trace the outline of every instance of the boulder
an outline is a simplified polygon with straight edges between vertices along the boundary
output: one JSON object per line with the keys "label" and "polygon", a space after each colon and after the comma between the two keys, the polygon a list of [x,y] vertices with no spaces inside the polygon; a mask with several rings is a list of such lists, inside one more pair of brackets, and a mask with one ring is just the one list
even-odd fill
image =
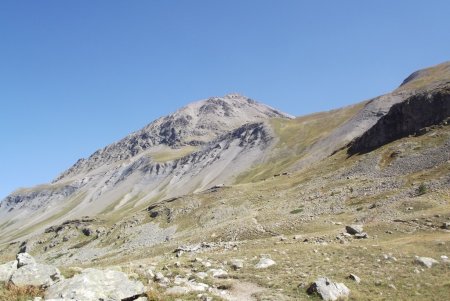
{"label": "boulder", "polygon": [[20,253],[16,255],[17,262],[18,260],[17,268],[22,268],[20,267],[28,265],[32,264],[36,264],[36,262],[35,260],[30,254],[26,253]]}
{"label": "boulder", "polygon": [[359,239],[364,239],[368,238],[368,234],[365,232],[361,232],[363,233],[356,233],[354,236],[354,238]]}
{"label": "boulder", "polygon": [[350,279],[354,281],[359,284],[361,281],[360,277],[358,277],[358,276],[354,274],[351,274],[347,277]]}
{"label": "boulder", "polygon": [[189,293],[191,291],[188,288],[180,286],[175,286],[171,287],[166,290],[166,294],[169,295],[181,295]]}
{"label": "boulder", "polygon": [[431,268],[434,264],[438,264],[439,262],[436,260],[432,258],[426,257],[422,257],[416,256],[415,261],[417,263],[428,268]]}
{"label": "boulder", "polygon": [[226,278],[228,274],[225,270],[221,269],[210,269],[209,271],[208,269],[208,273],[209,273],[213,276],[211,277],[218,278]]}
{"label": "boulder", "polygon": [[17,270],[17,261],[13,261],[0,265],[0,282],[8,282],[13,272]]}
{"label": "boulder", "polygon": [[10,279],[11,283],[17,286],[31,286],[48,287],[59,281],[63,279],[63,277],[60,272],[56,267],[48,265],[34,263],[36,264],[28,264],[21,267],[16,270],[12,275]]}
{"label": "boulder", "polygon": [[243,260],[237,259],[232,259],[230,262],[230,266],[235,270],[241,269],[244,267],[244,263]]}
{"label": "boulder", "polygon": [[342,283],[336,283],[325,277],[321,277],[311,284],[311,286],[307,290],[307,294],[318,294],[323,300],[328,301],[334,301],[338,300],[347,299],[348,295],[350,294],[350,290]]}
{"label": "boulder", "polygon": [[91,268],[83,270],[81,274],[75,275],[73,278],[65,280],[55,284],[48,289],[46,295],[46,299],[56,299],[61,298],[65,299],[89,301],[96,301],[100,300],[117,301],[136,296],[136,298],[145,292],[145,286],[139,281],[130,280],[127,275],[122,272],[111,270],[100,270]]}
{"label": "boulder", "polygon": [[256,269],[263,269],[267,268],[276,264],[276,262],[269,258],[261,258],[260,260],[255,266]]}
{"label": "boulder", "polygon": [[358,224],[355,224],[351,225],[347,225],[345,228],[347,232],[348,233],[352,235],[359,234],[363,233],[363,226]]}
{"label": "boulder", "polygon": [[443,229],[450,230],[450,222],[444,222],[441,227]]}

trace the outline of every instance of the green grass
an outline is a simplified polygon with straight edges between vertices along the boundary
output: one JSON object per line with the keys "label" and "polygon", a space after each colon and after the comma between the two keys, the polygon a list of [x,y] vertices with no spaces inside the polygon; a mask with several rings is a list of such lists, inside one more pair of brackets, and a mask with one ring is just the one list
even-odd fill
{"label": "green grass", "polygon": [[150,157],[156,162],[160,162],[161,163],[178,159],[182,158],[198,150],[198,147],[192,146],[186,146],[176,149],[174,149],[168,148],[162,151],[154,152],[150,153]]}

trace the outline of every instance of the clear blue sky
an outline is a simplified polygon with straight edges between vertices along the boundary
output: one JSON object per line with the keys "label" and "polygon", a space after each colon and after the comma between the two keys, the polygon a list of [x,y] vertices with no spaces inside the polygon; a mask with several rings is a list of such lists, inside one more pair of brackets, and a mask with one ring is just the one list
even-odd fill
{"label": "clear blue sky", "polygon": [[50,181],[79,158],[83,157],[191,101],[233,92],[239,92],[292,114],[300,115],[339,107],[373,97],[393,89],[413,70],[450,60],[450,1],[359,1],[275,1],[251,0],[133,1],[33,1],[1,0],[0,5],[0,199],[16,188]]}

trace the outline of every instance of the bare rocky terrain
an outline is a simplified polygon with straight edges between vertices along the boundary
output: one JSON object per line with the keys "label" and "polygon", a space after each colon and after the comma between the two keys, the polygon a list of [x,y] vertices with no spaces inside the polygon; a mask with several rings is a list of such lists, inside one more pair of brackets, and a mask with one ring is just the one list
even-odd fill
{"label": "bare rocky terrain", "polygon": [[284,300],[446,300],[450,294],[450,154],[450,62],[414,72],[393,92],[349,107],[295,118],[243,96],[234,94],[193,103],[98,151],[86,159],[81,159],[51,183],[14,192],[0,203],[0,281],[0,300]]}

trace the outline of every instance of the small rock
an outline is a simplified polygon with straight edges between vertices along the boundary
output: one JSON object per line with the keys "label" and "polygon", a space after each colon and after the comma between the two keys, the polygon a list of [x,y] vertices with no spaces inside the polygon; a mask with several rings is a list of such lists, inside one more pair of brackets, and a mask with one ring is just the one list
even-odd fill
{"label": "small rock", "polygon": [[359,284],[361,281],[361,280],[358,276],[354,274],[350,274],[348,277],[348,278],[353,280],[357,283]]}
{"label": "small rock", "polygon": [[244,263],[243,260],[237,259],[232,259],[230,262],[231,267],[235,270],[242,269],[244,267]]}
{"label": "small rock", "polygon": [[450,222],[444,222],[441,227],[443,229],[450,230]]}
{"label": "small rock", "polygon": [[415,261],[417,263],[428,268],[430,268],[434,265],[432,264],[437,264],[440,263],[436,260],[432,258],[426,257],[422,257],[416,256]]}
{"label": "small rock", "polygon": [[388,283],[388,287],[394,290],[397,290],[396,286],[394,284],[390,283],[389,285]]}
{"label": "small rock", "polygon": [[94,233],[93,232],[90,228],[84,228],[83,227],[82,232],[85,236],[90,236]]}
{"label": "small rock", "polygon": [[311,285],[307,290],[307,294],[312,294],[317,293],[323,300],[328,301],[334,301],[347,298],[351,291],[342,283],[335,283],[328,279],[329,278],[321,277],[311,284]]}
{"label": "small rock", "polygon": [[197,274],[196,272],[196,276],[201,279],[203,280],[204,279],[208,277],[208,274],[204,272],[198,272]]}
{"label": "small rock", "polygon": [[166,294],[169,295],[183,295],[188,293],[191,291],[188,288],[179,286],[173,286],[175,287],[171,287],[166,290]]}
{"label": "small rock", "polygon": [[356,233],[354,236],[354,238],[359,239],[364,239],[368,238],[368,234],[364,232],[360,233]]}
{"label": "small rock", "polygon": [[359,234],[363,232],[363,226],[358,224],[355,224],[351,225],[347,225],[345,228],[347,232],[348,233],[352,235]]}
{"label": "small rock", "polygon": [[260,260],[255,266],[256,269],[262,269],[267,268],[276,264],[276,262],[269,258],[261,258]]}
{"label": "small rock", "polygon": [[227,277],[228,273],[222,269],[211,269],[207,272],[209,273],[213,276],[211,277],[218,278],[223,278]]}

